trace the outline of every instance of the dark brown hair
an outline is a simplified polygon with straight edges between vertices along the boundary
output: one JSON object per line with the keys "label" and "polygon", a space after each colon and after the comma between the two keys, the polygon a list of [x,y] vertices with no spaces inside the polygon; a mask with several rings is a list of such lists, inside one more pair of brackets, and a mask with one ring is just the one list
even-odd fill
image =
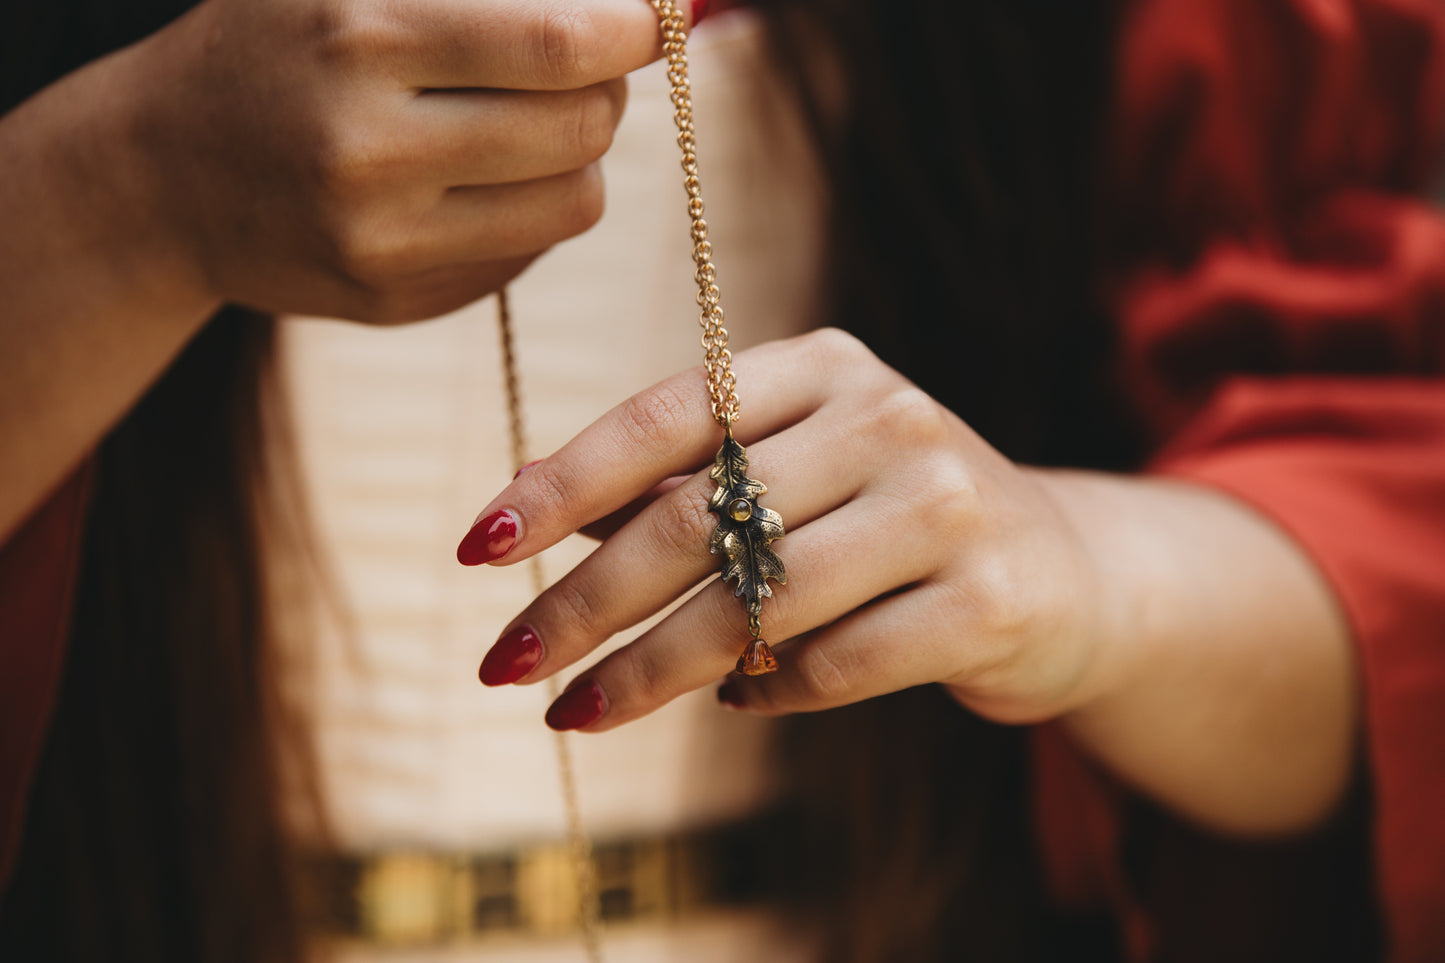
{"label": "dark brown hair", "polygon": [[[963,3],[952,0],[767,0],[775,60],[799,92],[830,185],[829,320],[858,334],[885,360],[956,411],[1005,455],[1031,463],[1120,468],[1137,458],[1135,441],[1111,388],[1112,336],[1093,288],[1107,229],[1095,202],[1110,82],[1112,22],[1108,4],[1015,0]],[[1026,733],[974,718],[933,686],[787,722],[788,771],[796,773],[808,824],[805,883],[826,944],[825,958],[838,963],[1119,959],[1112,922],[1098,917],[1068,918],[1045,910],[1031,828]]]}
{"label": "dark brown hair", "polygon": [[289,847],[281,813],[284,764],[295,774],[306,766],[301,726],[278,690],[279,666],[265,619],[267,591],[261,568],[263,521],[279,517],[262,501],[272,490],[262,429],[271,398],[272,321],[233,308],[213,319],[161,381],[106,440],[96,457],[96,491],[89,522],[66,674],[32,797],[21,856],[0,916],[0,943],[10,959],[55,961],[281,961],[302,959]]}
{"label": "dark brown hair", "polygon": [[[281,398],[273,379],[274,321],[233,307],[212,320],[93,455],[96,485],[85,541],[65,676],[32,795],[17,869],[0,906],[0,951],[7,959],[58,961],[282,961],[302,958],[283,805],[282,778],[290,778],[303,799],[315,799],[301,720],[277,687],[281,674],[266,621],[267,585],[262,567],[263,539],[268,560],[296,534]],[[192,0],[61,0],[10,5],[0,11],[0,113],[90,60],[146,37],[194,5]]]}
{"label": "dark brown hair", "polygon": [[1006,455],[1024,462],[1115,468],[1131,466],[1138,453],[1111,379],[1112,330],[1104,318],[1093,286],[1109,237],[1097,200],[1111,73],[1113,4],[1030,0],[959,3],[948,0],[762,0],[756,5],[769,13],[775,58],[799,91],[830,184],[829,321],[859,334],[882,358],[952,408]]}

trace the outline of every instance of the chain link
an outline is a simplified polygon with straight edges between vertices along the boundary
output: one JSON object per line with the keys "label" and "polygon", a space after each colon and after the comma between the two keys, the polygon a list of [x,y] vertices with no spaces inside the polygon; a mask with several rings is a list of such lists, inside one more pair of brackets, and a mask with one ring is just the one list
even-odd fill
{"label": "chain link", "polygon": [[700,321],[712,417],[726,429],[739,419],[739,403],[735,390],[736,380],[731,368],[732,361],[716,277],[701,194],[686,47],[687,29],[684,17],[674,0],[650,0],[660,19],[663,43],[679,145],[682,151],[682,165],[693,246],[694,278],[698,286],[697,302],[701,310]]}
{"label": "chain link", "polygon": [[[712,417],[727,431],[740,416],[723,312],[701,194],[686,47],[687,33],[685,18],[674,0],[650,0],[659,17],[678,138],[691,227],[700,323]],[[556,754],[567,820],[569,841],[579,893],[578,922],[582,942],[590,962],[602,963],[598,891],[591,842],[583,826],[569,741],[564,733],[556,734]],[[513,337],[508,292],[504,289],[498,293],[498,316],[508,410],[509,434],[514,465],[518,469],[528,461],[520,381]],[[540,556],[532,556],[530,569],[535,594],[540,594],[547,584]],[[756,615],[749,618],[754,639],[761,633]],[[552,696],[557,697],[560,686],[554,677]]]}
{"label": "chain link", "polygon": [[[588,959],[592,963],[602,963],[600,907],[592,845],[582,819],[569,737],[565,732],[554,732],[554,746],[567,823],[568,842],[578,890],[577,922],[579,935]],[[497,311],[509,425],[509,433],[514,469],[519,471],[528,461],[523,402],[514,341],[508,292],[504,287],[497,295]],[[541,557],[539,553],[528,561],[534,596],[539,596],[546,587],[546,577]],[[554,676],[548,681],[551,700],[561,695],[560,677]]]}

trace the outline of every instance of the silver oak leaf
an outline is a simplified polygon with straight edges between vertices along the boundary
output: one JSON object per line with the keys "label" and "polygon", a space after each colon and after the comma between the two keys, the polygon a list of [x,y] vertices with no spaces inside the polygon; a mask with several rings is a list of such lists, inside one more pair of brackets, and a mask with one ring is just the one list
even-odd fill
{"label": "silver oak leaf", "polygon": [[763,599],[773,595],[768,578],[785,585],[787,576],[784,564],[771,548],[771,542],[784,536],[783,520],[779,514],[757,504],[757,499],[767,491],[766,485],[747,476],[748,462],[745,449],[728,434],[718,452],[710,477],[719,485],[709,500],[709,510],[718,516],[718,524],[710,540],[711,554],[722,553],[721,577],[724,582],[736,580],[735,596],[744,598],[749,615],[760,616]]}

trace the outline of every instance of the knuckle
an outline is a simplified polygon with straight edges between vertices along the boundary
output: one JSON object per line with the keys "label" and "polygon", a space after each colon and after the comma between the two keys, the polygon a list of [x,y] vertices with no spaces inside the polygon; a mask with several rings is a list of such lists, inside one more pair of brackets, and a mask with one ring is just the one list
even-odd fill
{"label": "knuckle", "polygon": [[613,99],[603,87],[594,87],[585,92],[577,104],[569,131],[570,142],[564,145],[567,155],[585,164],[593,162],[601,158],[612,145],[616,120]]}
{"label": "knuckle", "polygon": [[943,407],[924,391],[909,383],[885,393],[874,405],[873,420],[875,430],[897,441],[903,441],[924,447],[933,447],[943,442],[948,433],[948,417]]}
{"label": "knuckle", "polygon": [[620,413],[624,427],[634,442],[645,442],[654,443],[661,439],[680,437],[689,420],[690,407],[688,400],[682,397],[676,386],[666,381],[644,392],[633,396],[624,402]]}
{"label": "knuckle", "polygon": [[750,708],[765,714],[779,714],[788,712],[797,706],[780,697],[778,690],[779,686],[772,682],[770,678],[765,677],[756,681],[748,689],[747,702]]}
{"label": "knuckle", "polygon": [[301,28],[308,33],[321,61],[343,69],[373,71],[377,62],[391,59],[403,50],[405,33],[398,29],[396,18],[387,12],[387,4],[368,0],[350,0],[350,2],[312,4],[308,19]]}
{"label": "knuckle", "polygon": [[360,135],[346,127],[342,121],[338,120],[319,133],[312,163],[317,184],[325,194],[346,200],[366,195],[370,187],[382,179],[381,165],[376,148]]}
{"label": "knuckle", "polygon": [[296,138],[303,171],[308,171],[320,196],[347,208],[355,207],[379,197],[396,196],[400,185],[415,179],[410,176],[418,162],[413,145],[400,128],[388,120],[379,120],[374,112],[359,112],[349,100],[336,105],[325,105],[308,127],[297,132]]}
{"label": "knuckle", "polygon": [[705,500],[695,497],[680,498],[674,495],[663,500],[658,504],[653,523],[657,541],[668,551],[685,556],[703,556],[715,528],[716,521],[707,509]]}
{"label": "knuckle", "polygon": [[586,231],[601,221],[605,208],[605,192],[600,169],[594,162],[571,176],[571,189],[562,231],[566,237],[573,237]]}
{"label": "knuckle", "polygon": [[804,339],[808,348],[815,353],[826,363],[840,366],[875,358],[872,352],[856,335],[835,327],[825,327],[810,333]]}
{"label": "knuckle", "polygon": [[1001,646],[995,653],[995,661],[1004,661],[1013,650],[1008,641],[1029,637],[1035,618],[1034,607],[1027,602],[1029,594],[1027,583],[999,559],[980,559],[968,581],[972,612],[984,637],[995,640]]}
{"label": "knuckle", "polygon": [[923,497],[922,512],[924,522],[930,530],[952,537],[971,530],[977,522],[979,514],[979,499],[975,480],[971,472],[954,460],[936,459],[924,465],[918,481]]}
{"label": "knuckle", "polygon": [[599,86],[606,92],[609,104],[611,123],[614,133],[625,114],[629,98],[629,85],[626,77],[617,77],[605,82]]}
{"label": "knuckle", "polygon": [[587,638],[602,637],[609,634],[605,629],[605,622],[602,609],[589,586],[574,579],[564,579],[553,587],[549,601],[560,610],[561,622],[568,626],[569,630]]}
{"label": "knuckle", "polygon": [[545,459],[528,470],[523,476],[528,503],[527,512],[538,517],[562,517],[566,511],[568,504],[576,500],[576,475],[558,459]]}
{"label": "knuckle", "polygon": [[399,296],[391,284],[400,277],[406,250],[405,245],[397,244],[386,230],[364,218],[346,218],[333,229],[333,245],[337,266],[344,276],[369,288],[376,296],[393,299]]}
{"label": "knuckle", "polygon": [[673,697],[674,679],[669,664],[658,652],[637,652],[630,654],[630,692],[632,701],[652,705],[663,704]]}
{"label": "knuckle", "polygon": [[850,680],[853,676],[850,666],[829,654],[825,646],[811,646],[797,664],[800,683],[811,698],[820,704],[833,705],[843,704],[851,701],[852,686]]}
{"label": "knuckle", "polygon": [[724,657],[734,661],[742,648],[739,640],[747,638],[747,615],[744,607],[736,596],[733,584],[714,578],[707,589],[697,597],[707,606],[702,612],[702,624],[710,627],[707,637],[717,646]]}
{"label": "knuckle", "polygon": [[593,55],[594,24],[586,11],[574,5],[554,4],[537,20],[535,45],[545,78],[551,84],[564,89],[580,86],[587,74]]}

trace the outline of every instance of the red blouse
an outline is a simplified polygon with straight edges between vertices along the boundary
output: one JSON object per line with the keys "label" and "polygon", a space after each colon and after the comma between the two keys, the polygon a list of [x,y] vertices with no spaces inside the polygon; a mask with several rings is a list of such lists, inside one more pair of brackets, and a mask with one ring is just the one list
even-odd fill
{"label": "red blouse", "polygon": [[[1439,0],[1136,0],[1124,7],[1111,171],[1121,253],[1105,283],[1123,336],[1122,377],[1159,448],[1150,469],[1228,490],[1273,518],[1310,554],[1332,586],[1354,633],[1362,677],[1375,884],[1391,963],[1445,961],[1445,380],[1445,210],[1424,195],[1432,180],[1445,189],[1445,9]],[[1073,755],[1053,732],[1038,739],[1038,824],[1056,897],[1073,906],[1109,904],[1124,915],[1134,958],[1208,959],[1197,933],[1183,939],[1152,923],[1120,865],[1131,832],[1118,790]],[[1254,959],[1245,943],[1231,944],[1230,919],[1215,918],[1214,959]],[[1248,891],[1250,880],[1225,877],[1220,887]],[[1355,959],[1340,948],[1327,958]]]}
{"label": "red blouse", "polygon": [[[1375,885],[1392,963],[1445,960],[1445,380],[1445,215],[1421,195],[1440,166],[1445,139],[1445,0],[1129,0],[1124,4],[1110,193],[1119,230],[1116,261],[1104,281],[1122,333],[1121,377],[1156,439],[1153,469],[1227,490],[1276,519],[1314,558],[1347,612],[1362,666]],[[1231,922],[1248,914],[1249,880],[1226,870],[1204,882],[1243,897],[1194,909],[1215,931],[1212,945],[1170,926],[1180,916],[1123,870],[1122,851],[1136,829],[1123,794],[1044,726],[1037,741],[1037,824],[1053,894],[1065,907],[1107,906],[1122,914],[1134,959],[1282,959],[1230,937]],[[27,791],[57,688],[85,483],[75,478],[0,553],[0,885],[13,862]],[[1189,861],[1178,872],[1206,876]]]}

